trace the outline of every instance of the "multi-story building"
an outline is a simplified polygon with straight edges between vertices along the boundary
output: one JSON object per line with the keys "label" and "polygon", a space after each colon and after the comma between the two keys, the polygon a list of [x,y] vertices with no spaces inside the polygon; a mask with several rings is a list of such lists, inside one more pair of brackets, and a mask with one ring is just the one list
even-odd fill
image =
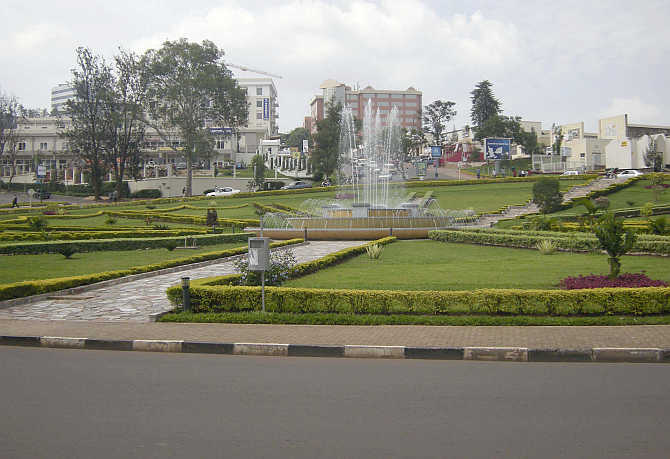
{"label": "multi-story building", "polygon": [[310,104],[312,115],[312,126],[317,121],[325,117],[326,108],[325,104],[331,101],[341,104],[350,108],[356,118],[363,119],[366,105],[370,103],[372,109],[379,112],[382,123],[384,125],[393,107],[397,107],[401,127],[409,129],[421,127],[422,111],[422,93],[411,86],[406,90],[388,90],[376,89],[370,86],[360,89],[353,89],[343,83],[331,79],[323,82],[320,88],[323,94],[315,97]]}
{"label": "multi-story building", "polygon": [[661,153],[663,157],[662,163],[666,167],[670,167],[670,126],[666,126],[629,123],[627,114],[599,119],[599,138],[609,141],[605,148],[606,156],[606,165],[611,168],[632,169],[638,169],[650,167],[645,160],[646,153],[650,150]]}
{"label": "multi-story building", "polygon": [[[210,157],[198,160],[195,166],[200,168],[213,169],[215,165],[221,166],[232,162],[248,164],[258,151],[262,139],[268,139],[277,135],[278,102],[277,91],[273,81],[269,78],[238,79],[238,84],[247,92],[248,123],[235,129],[206,121],[206,126],[214,138],[214,152]],[[19,140],[15,157],[16,174],[33,174],[38,163],[45,165],[49,174],[58,173],[59,177],[80,179],[74,171],[79,164],[68,147],[66,141],[61,135],[69,126],[69,119],[65,116],[60,118],[48,117],[22,119],[18,128]],[[180,139],[176,133],[165,140],[151,129],[147,129],[145,136],[144,155],[145,161],[161,165],[178,164],[186,159],[180,152]],[[58,97],[52,108],[62,112],[62,105],[74,94],[66,91],[67,85],[59,85],[51,92]],[[0,164],[0,176],[10,176],[12,159],[5,153]]]}
{"label": "multi-story building", "polygon": [[65,105],[67,101],[73,99],[76,95],[75,88],[71,85],[67,83],[63,84],[60,84],[52,88],[51,93],[51,111],[64,112],[65,110]]}

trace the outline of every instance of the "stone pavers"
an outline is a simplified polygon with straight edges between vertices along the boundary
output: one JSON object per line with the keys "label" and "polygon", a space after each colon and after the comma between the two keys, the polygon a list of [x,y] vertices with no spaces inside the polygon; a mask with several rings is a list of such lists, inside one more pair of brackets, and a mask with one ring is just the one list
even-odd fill
{"label": "stone pavers", "polygon": [[[182,276],[188,276],[194,279],[235,273],[233,260],[224,258],[220,263],[190,269],[186,267],[181,271],[164,274],[91,290],[81,294],[59,299],[46,299],[32,303],[13,306],[0,310],[0,319],[39,320],[72,320],[145,322],[151,320],[151,316],[172,309],[165,292],[168,287],[179,283]],[[298,263],[313,260],[342,249],[363,244],[363,241],[312,241],[306,244],[293,248]]]}

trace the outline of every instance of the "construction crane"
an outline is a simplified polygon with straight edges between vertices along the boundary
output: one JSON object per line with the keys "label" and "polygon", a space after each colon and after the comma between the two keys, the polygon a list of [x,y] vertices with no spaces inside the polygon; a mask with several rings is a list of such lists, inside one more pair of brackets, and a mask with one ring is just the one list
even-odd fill
{"label": "construction crane", "polygon": [[277,78],[282,79],[282,76],[277,75],[267,72],[250,68],[246,66],[234,64],[229,62],[224,62],[227,66],[239,69],[243,71],[251,72],[265,75]]}

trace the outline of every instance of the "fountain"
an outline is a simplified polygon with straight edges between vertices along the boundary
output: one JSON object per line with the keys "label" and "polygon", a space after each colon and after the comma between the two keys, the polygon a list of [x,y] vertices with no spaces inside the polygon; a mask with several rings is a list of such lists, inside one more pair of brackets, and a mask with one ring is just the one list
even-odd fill
{"label": "fountain", "polygon": [[343,107],[338,165],[338,192],[335,199],[308,199],[297,209],[265,214],[263,218],[264,235],[276,239],[303,238],[307,239],[354,240],[374,239],[390,235],[408,239],[425,238],[430,230],[448,227],[475,218],[472,211],[444,211],[430,195],[417,199],[414,192],[409,196],[403,182],[392,182],[395,165],[400,162],[401,134],[398,110],[395,106],[389,112],[384,124],[380,110],[374,111],[369,100],[363,113],[362,138],[357,137],[355,122],[351,109]]}

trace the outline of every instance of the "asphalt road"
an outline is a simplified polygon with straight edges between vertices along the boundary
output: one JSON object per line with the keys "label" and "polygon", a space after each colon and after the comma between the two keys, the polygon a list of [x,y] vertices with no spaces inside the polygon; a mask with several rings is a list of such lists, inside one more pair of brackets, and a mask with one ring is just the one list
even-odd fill
{"label": "asphalt road", "polygon": [[0,348],[0,458],[167,458],[172,457],[289,458],[393,458],[398,457],[509,458],[648,458],[667,458],[670,445],[667,427],[670,416],[669,388],[670,364],[549,364],[252,357],[21,348]]}
{"label": "asphalt road", "polygon": [[[95,202],[91,199],[86,199],[85,197],[61,195],[57,194],[51,194],[50,198],[42,201],[46,204],[50,202],[67,202],[75,204],[91,204]],[[25,203],[30,202],[30,198],[26,192],[13,192],[2,191],[0,194],[0,204],[4,204],[11,203],[14,197],[17,196],[19,203]],[[38,202],[40,199],[32,199],[33,202]]]}

